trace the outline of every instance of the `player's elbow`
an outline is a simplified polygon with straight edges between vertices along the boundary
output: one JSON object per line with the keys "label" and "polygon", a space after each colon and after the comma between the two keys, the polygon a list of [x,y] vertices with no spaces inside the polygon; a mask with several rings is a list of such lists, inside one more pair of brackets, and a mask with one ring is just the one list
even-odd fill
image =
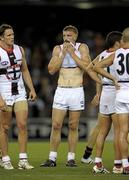
{"label": "player's elbow", "polygon": [[53,75],[55,73],[52,67],[48,66],[48,70],[49,74]]}

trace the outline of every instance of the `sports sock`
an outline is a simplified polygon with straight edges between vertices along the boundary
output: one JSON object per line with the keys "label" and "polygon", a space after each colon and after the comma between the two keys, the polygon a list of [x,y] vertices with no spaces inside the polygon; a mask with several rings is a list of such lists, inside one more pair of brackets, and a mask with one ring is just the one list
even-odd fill
{"label": "sports sock", "polygon": [[116,168],[120,168],[122,165],[122,161],[120,160],[114,160],[114,165]]}
{"label": "sports sock", "polygon": [[20,153],[19,155],[19,159],[22,160],[23,159],[27,159],[27,154],[25,153]]}
{"label": "sports sock", "polygon": [[88,159],[92,153],[93,148],[91,148],[87,146],[86,145],[86,149],[85,152],[83,156],[84,159]]}
{"label": "sports sock", "polygon": [[74,161],[75,157],[75,153],[71,152],[68,152],[67,160],[69,161],[69,160],[73,159]]}
{"label": "sports sock", "polygon": [[49,159],[55,162],[57,158],[57,153],[58,152],[50,151],[49,155]]}

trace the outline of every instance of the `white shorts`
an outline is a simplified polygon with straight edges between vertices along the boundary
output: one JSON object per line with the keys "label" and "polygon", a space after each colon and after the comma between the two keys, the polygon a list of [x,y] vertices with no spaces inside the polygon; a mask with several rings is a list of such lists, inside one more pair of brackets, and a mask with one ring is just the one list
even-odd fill
{"label": "white shorts", "polygon": [[65,88],[57,87],[54,97],[53,106],[53,108],[64,110],[74,110],[72,111],[79,110],[84,110],[84,92],[83,87],[73,88]]}
{"label": "white shorts", "polygon": [[101,114],[107,114],[107,115],[115,113],[115,102],[116,94],[116,90],[114,86],[110,87],[112,86],[105,86],[107,87],[103,87],[101,94],[100,100],[99,111]]}
{"label": "white shorts", "polygon": [[14,103],[19,101],[23,101],[27,99],[26,92],[24,91],[22,92],[21,93],[17,95],[13,95],[11,96],[7,94],[9,93],[2,93],[1,95],[2,97],[5,101],[7,105],[12,106],[13,106]]}
{"label": "white shorts", "polygon": [[121,102],[116,100],[115,102],[116,110],[117,115],[118,114],[125,113],[129,113],[129,103],[127,103]]}

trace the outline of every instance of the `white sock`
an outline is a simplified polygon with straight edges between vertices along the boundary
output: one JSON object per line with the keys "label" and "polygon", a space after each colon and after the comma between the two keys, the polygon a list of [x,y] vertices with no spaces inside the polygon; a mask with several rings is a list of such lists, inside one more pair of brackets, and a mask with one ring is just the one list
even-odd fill
{"label": "white sock", "polygon": [[102,162],[102,158],[98,157],[95,157],[95,163],[99,163]]}
{"label": "white sock", "polygon": [[49,155],[49,159],[55,162],[57,158],[57,153],[58,152],[50,151]]}
{"label": "white sock", "polygon": [[122,163],[123,167],[129,167],[129,164],[128,159],[122,159]]}
{"label": "white sock", "polygon": [[67,161],[68,159],[68,161],[72,159],[73,161],[75,158],[75,153],[71,152],[68,152]]}
{"label": "white sock", "polygon": [[8,156],[4,156],[3,158],[2,156],[2,161],[5,162],[10,161],[10,157]]}
{"label": "white sock", "polygon": [[19,159],[27,159],[27,154],[25,153],[20,153],[19,155]]}
{"label": "white sock", "polygon": [[114,160],[114,164],[122,164],[122,160]]}

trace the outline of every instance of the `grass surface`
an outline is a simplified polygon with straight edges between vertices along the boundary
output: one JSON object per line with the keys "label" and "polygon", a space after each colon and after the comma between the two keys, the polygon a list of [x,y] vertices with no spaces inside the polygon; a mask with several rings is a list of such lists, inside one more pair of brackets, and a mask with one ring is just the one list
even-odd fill
{"label": "grass surface", "polygon": [[[47,142],[30,142],[28,143],[28,147],[29,161],[30,161],[32,165],[34,165],[35,169],[26,171],[27,170],[19,170],[17,169],[18,157],[18,144],[16,143],[10,143],[9,146],[9,150],[12,162],[12,163],[16,169],[12,170],[5,170],[1,168],[0,169],[0,180],[52,180],[83,180],[81,179],[90,180],[106,180],[110,179],[113,180],[117,180],[128,179],[129,177],[124,175],[115,175],[111,173],[109,174],[99,174],[93,175],[92,170],[93,165],[89,165],[83,164],[80,161],[81,158],[85,148],[86,143],[84,142],[79,142],[77,146],[76,155],[76,161],[78,165],[78,167],[72,168],[66,167],[65,165],[67,158],[67,144],[66,142],[62,142],[59,147],[58,154],[57,167],[52,168],[48,168],[40,167],[40,164],[45,161],[48,157],[49,151],[49,143]],[[113,166],[113,155],[114,157],[113,147],[112,143],[106,142],[103,156],[103,160],[106,168],[111,171]],[[93,156],[95,152],[95,150],[94,149]]]}

